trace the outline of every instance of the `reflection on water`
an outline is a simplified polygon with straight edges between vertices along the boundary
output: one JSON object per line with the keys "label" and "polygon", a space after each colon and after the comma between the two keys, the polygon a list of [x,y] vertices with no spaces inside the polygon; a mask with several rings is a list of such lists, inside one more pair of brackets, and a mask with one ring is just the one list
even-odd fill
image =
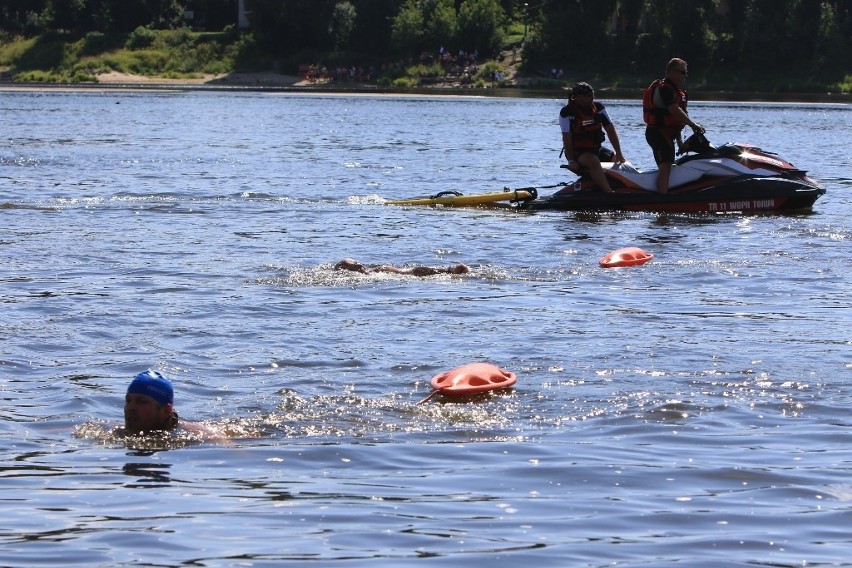
{"label": "reflection on water", "polygon": [[[128,487],[133,488],[158,488],[166,486],[171,483],[170,470],[172,464],[163,463],[127,462],[123,468],[123,473],[128,476],[136,479],[136,481],[125,485]],[[137,459],[155,455],[155,451],[136,451],[129,455]]]}
{"label": "reflection on water", "polygon": [[183,448],[211,441],[204,438],[201,434],[180,428],[170,431],[127,433],[122,426],[98,421],[83,423],[74,428],[73,434],[78,438],[94,441],[108,447],[123,447],[139,452],[146,453]]}

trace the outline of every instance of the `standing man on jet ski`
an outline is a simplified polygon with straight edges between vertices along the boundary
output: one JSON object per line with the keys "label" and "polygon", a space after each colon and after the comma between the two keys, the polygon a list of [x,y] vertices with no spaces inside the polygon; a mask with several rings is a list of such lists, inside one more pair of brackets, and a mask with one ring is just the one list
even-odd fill
{"label": "standing man on jet ski", "polygon": [[653,152],[658,168],[657,189],[658,193],[667,193],[671,169],[675,159],[675,140],[680,151],[683,141],[681,131],[684,126],[689,125],[695,133],[705,131],[701,126],[690,119],[687,113],[687,96],[684,86],[688,73],[687,63],[683,59],[673,58],[667,64],[665,78],[653,81],[645,91],[643,98],[643,116],[646,127],[645,137]]}
{"label": "standing man on jet ski", "polygon": [[[561,109],[559,121],[562,134],[563,146],[569,169],[579,174],[584,170],[588,172],[595,184],[602,190],[609,193],[613,192],[601,166],[601,157],[608,161],[619,163],[625,162],[616,130],[603,104],[595,101],[593,88],[587,83],[581,82],[574,85],[567,105]],[[614,159],[611,151],[601,147],[605,137],[604,130],[615,150]]]}

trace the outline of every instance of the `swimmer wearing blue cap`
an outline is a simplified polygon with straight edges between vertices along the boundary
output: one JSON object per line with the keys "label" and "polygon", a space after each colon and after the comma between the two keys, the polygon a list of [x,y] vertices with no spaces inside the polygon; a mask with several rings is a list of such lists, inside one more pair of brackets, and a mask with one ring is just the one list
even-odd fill
{"label": "swimmer wearing blue cap", "polygon": [[124,409],[125,429],[130,432],[137,433],[145,431],[168,431],[174,429],[178,424],[178,416],[173,407],[174,399],[174,394],[171,382],[158,372],[149,370],[138,374],[130,384],[127,390]]}
{"label": "swimmer wearing blue cap", "polygon": [[151,432],[172,431],[178,429],[188,432],[202,440],[226,441],[224,434],[214,431],[201,424],[180,420],[174,408],[174,393],[171,381],[156,371],[148,370],[137,375],[129,385],[126,393],[124,409],[125,431],[132,434],[140,434]]}

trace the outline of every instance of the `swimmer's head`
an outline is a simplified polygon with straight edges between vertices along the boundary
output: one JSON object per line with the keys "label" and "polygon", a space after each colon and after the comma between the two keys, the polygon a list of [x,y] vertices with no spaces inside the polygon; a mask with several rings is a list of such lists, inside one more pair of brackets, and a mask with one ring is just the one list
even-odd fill
{"label": "swimmer's head", "polygon": [[137,375],[129,385],[126,393],[124,409],[125,429],[129,432],[135,433],[172,430],[177,424],[177,416],[173,408],[174,395],[171,382],[156,371],[146,371]]}
{"label": "swimmer's head", "polygon": [[158,372],[149,370],[137,375],[130,384],[127,390],[127,394],[139,394],[149,396],[161,405],[173,404],[174,400],[173,388],[171,382]]}
{"label": "swimmer's head", "polygon": [[360,272],[365,274],[368,273],[367,267],[351,258],[345,258],[334,265],[333,269],[340,270],[347,270],[356,272]]}

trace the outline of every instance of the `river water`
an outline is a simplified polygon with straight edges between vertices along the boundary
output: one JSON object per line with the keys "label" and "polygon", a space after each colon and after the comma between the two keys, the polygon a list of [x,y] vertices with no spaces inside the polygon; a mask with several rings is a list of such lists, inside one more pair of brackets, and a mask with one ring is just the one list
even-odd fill
{"label": "river water", "polygon": [[[0,93],[0,256],[0,458],[0,566],[283,566],[667,566],[852,566],[852,346],[850,243],[852,239],[852,107],[843,104],[693,103],[691,111],[713,142],[746,141],[777,152],[824,183],[828,191],[809,214],[697,216],[460,210],[386,206],[382,200],[458,190],[470,193],[566,181],[559,164],[558,99],[405,96],[401,97],[228,92],[12,90]],[[173,378],[180,415],[228,433],[228,441],[131,441],[117,436],[126,384],[147,367]],[[432,376],[470,361],[489,361],[518,374],[513,391],[467,402],[436,398],[420,406]],[[626,157],[640,168],[652,167],[637,101],[604,99],[618,128]],[[473,271],[463,276],[358,275],[331,270],[340,258],[399,265],[467,263]],[[603,270],[596,260],[621,246],[640,246],[656,257],[643,267]]]}

